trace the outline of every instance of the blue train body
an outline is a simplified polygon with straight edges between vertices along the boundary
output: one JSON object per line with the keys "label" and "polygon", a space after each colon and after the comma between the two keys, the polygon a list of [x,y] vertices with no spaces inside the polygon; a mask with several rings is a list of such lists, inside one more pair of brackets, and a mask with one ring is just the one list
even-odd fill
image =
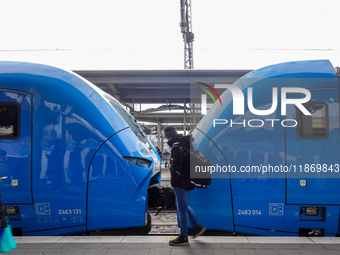
{"label": "blue train body", "polygon": [[[212,161],[212,185],[206,190],[194,190],[190,198],[191,204],[200,220],[208,229],[219,230],[242,234],[259,235],[316,235],[335,236],[339,234],[340,187],[339,157],[340,153],[339,132],[339,80],[331,63],[327,60],[290,62],[274,65],[251,72],[232,84],[244,94],[244,114],[234,114],[233,103],[242,96],[236,97],[228,90],[221,95],[222,104],[214,105],[193,132],[195,147],[206,155]],[[287,89],[286,98],[302,100],[307,96],[303,93],[295,93],[293,88],[302,88],[309,91],[311,96],[309,101],[302,104],[311,115],[306,115],[293,104],[280,104],[280,93]],[[246,105],[248,96],[252,98],[251,106],[258,110],[269,110],[273,104],[273,87],[277,88],[277,110],[267,115],[254,114]],[[282,107],[286,107],[286,115],[282,114]],[[248,95],[250,86],[254,95]]]}
{"label": "blue train body", "polygon": [[152,176],[155,181],[159,181],[159,162],[154,150],[139,126],[119,102],[87,81],[73,73],[49,66],[28,63],[8,62],[0,62],[0,177],[8,176],[1,184],[1,190],[4,202],[7,207],[12,228],[21,230],[23,235],[58,235],[100,230],[137,227],[144,227],[148,221],[147,208],[147,191]]}

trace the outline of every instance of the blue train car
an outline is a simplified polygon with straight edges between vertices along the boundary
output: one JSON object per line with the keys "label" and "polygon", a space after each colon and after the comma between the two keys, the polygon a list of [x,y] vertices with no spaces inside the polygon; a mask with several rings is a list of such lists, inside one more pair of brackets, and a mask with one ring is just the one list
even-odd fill
{"label": "blue train car", "polygon": [[317,235],[322,236],[337,236],[339,232],[340,187],[339,157],[340,153],[339,126],[339,74],[328,60],[286,62],[270,66],[251,72],[238,80],[221,95],[221,104],[214,105],[193,132],[194,146],[211,160],[212,185],[206,190],[194,190],[190,198],[190,202],[198,217],[208,229],[226,231],[239,234],[279,236]]}
{"label": "blue train car", "polygon": [[140,227],[146,226],[148,221],[147,206],[147,192],[152,176],[157,182],[160,165],[151,145],[139,126],[119,102],[76,74],[53,67],[37,64],[13,62],[0,62],[0,177],[7,176],[0,185],[4,203],[13,229],[24,235],[60,235],[101,230]]}

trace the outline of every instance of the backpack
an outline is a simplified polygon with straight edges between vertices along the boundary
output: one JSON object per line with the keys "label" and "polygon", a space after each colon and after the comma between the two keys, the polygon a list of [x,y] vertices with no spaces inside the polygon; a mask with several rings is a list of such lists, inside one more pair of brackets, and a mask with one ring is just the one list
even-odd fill
{"label": "backpack", "polygon": [[[176,143],[173,145],[183,148],[186,152],[190,154],[190,180],[193,185],[197,188],[203,188],[201,189],[207,188],[210,186],[211,182],[211,175],[210,171],[207,167],[211,166],[210,160],[205,157],[202,153],[197,150],[191,150],[188,148],[179,143],[177,145]],[[199,172],[198,173],[196,167],[198,167]]]}

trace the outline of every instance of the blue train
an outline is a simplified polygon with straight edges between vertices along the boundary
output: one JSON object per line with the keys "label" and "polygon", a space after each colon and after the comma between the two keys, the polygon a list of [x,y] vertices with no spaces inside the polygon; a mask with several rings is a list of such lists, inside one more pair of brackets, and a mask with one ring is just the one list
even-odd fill
{"label": "blue train", "polygon": [[160,160],[154,149],[138,124],[117,100],[74,73],[45,65],[15,62],[0,62],[0,177],[9,177],[0,184],[7,215],[15,232],[24,235],[60,235],[101,230],[150,226],[150,219],[147,212],[148,200],[147,192],[151,182],[160,182]]}
{"label": "blue train", "polygon": [[[194,146],[211,160],[212,185],[207,189],[193,191],[189,201],[200,220],[208,229],[226,231],[238,234],[278,236],[339,236],[340,186],[339,156],[340,152],[339,131],[339,68],[334,68],[328,60],[290,62],[269,66],[252,72],[241,78],[232,85],[223,85],[228,88],[220,97],[222,102],[212,107],[193,132]],[[197,173],[205,169],[196,168]]]}

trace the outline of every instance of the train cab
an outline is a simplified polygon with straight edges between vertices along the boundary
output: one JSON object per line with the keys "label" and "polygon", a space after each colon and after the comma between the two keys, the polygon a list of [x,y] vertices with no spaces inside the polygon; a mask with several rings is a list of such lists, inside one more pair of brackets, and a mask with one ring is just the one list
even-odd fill
{"label": "train cab", "polygon": [[17,62],[0,62],[0,177],[7,177],[0,185],[7,216],[15,233],[22,235],[59,235],[79,233],[101,230],[129,228],[146,226],[150,220],[147,213],[148,197],[147,193],[151,178],[160,171],[159,160],[154,155],[152,146],[138,124],[122,105],[114,98],[74,73],[46,65]]}
{"label": "train cab", "polygon": [[193,133],[195,147],[210,159],[212,166],[212,184],[207,190],[193,190],[190,202],[201,221],[208,229],[228,231],[232,233],[252,235],[296,235],[335,236],[339,234],[340,185],[339,158],[340,153],[339,132],[339,75],[328,60],[290,62],[273,65],[256,70],[242,77],[221,95],[222,104],[214,105],[200,122]]}

